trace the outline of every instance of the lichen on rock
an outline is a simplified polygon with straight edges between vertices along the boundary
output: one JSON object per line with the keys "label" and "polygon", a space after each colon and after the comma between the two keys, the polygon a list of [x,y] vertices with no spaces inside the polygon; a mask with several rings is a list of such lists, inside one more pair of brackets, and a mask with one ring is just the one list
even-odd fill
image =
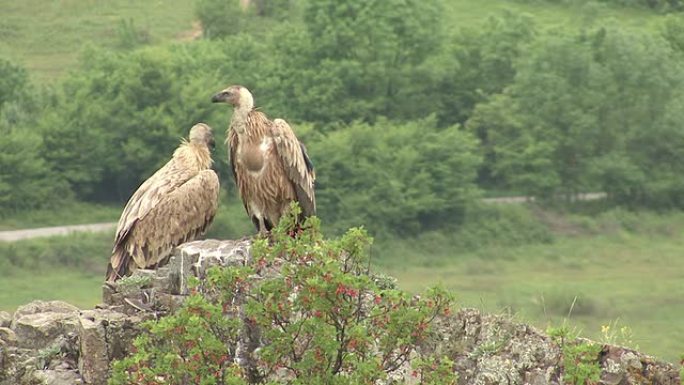
{"label": "lichen on rock", "polygon": [[[210,266],[243,266],[250,257],[250,240],[231,241],[207,240],[187,243],[178,247],[166,265],[156,270],[140,270],[127,282],[103,285],[103,304],[94,309],[82,310],[60,301],[36,301],[21,307],[12,315],[0,311],[0,385],[29,385],[40,384],[63,385],[105,385],[112,361],[130,353],[134,338],[141,332],[140,322],[161,317],[180,307],[188,292],[189,277],[204,278]],[[532,327],[513,320],[509,316],[485,314],[475,309],[463,309],[453,314],[436,318],[433,336],[420,346],[421,352],[449,357],[453,362],[461,384],[512,384],[561,385],[563,376],[562,350],[550,337]],[[646,384],[680,385],[679,372],[674,366],[627,348],[604,345],[597,360],[601,370],[601,383],[617,385]],[[417,380],[410,376],[410,362],[393,381],[413,383]],[[243,341],[259,341],[247,334]],[[384,278],[392,285],[392,279]]]}

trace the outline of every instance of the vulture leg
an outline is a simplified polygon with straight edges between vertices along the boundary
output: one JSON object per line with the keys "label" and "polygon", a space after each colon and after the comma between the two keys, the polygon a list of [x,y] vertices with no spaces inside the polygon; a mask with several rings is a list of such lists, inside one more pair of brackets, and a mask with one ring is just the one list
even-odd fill
{"label": "vulture leg", "polygon": [[266,231],[269,232],[271,231],[274,226],[273,225],[267,218],[264,218],[264,226]]}
{"label": "vulture leg", "polygon": [[252,216],[251,218],[252,222],[254,225],[257,231],[260,231],[260,222],[258,218],[256,216]]}

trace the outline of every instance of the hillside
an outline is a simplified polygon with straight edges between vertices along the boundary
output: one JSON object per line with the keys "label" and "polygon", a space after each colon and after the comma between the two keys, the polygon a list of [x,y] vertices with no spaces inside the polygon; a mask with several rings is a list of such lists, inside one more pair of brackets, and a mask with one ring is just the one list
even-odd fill
{"label": "hillside", "polygon": [[25,64],[36,81],[54,81],[75,67],[81,50],[84,46],[89,45],[113,49],[123,49],[130,41],[130,33],[139,33],[141,42],[147,44],[159,44],[185,39],[193,33],[193,1],[177,0],[136,1],[132,0],[30,0],[24,1],[0,0],[0,8],[3,16],[0,20],[0,56]]}
{"label": "hillside", "polygon": [[[210,103],[211,95],[233,82],[252,89],[258,107],[271,118],[283,117],[292,125],[315,165],[317,213],[328,235],[363,225],[375,238],[372,264],[400,278],[402,287],[413,292],[437,280],[456,292],[462,305],[497,313],[507,312],[541,328],[567,320],[585,335],[601,340],[617,340],[674,363],[684,348],[672,335],[682,334],[682,244],[684,193],[684,15],[579,1],[353,0],[269,0],[260,4],[278,4],[289,12],[242,13],[236,0],[157,1],[81,0],[12,2],[1,0],[0,29],[0,229],[116,220],[129,195],[167,160],[192,125],[201,121],[213,126],[217,144],[222,143],[231,109]],[[98,234],[0,244],[0,309],[12,310],[34,298],[65,299],[84,308],[99,302],[99,287],[111,248],[112,234]],[[218,214],[207,238],[234,239],[254,233],[235,190],[225,146],[218,145],[213,163],[224,187]],[[481,197],[510,193],[535,197],[539,205],[502,206],[482,205]],[[585,204],[576,201],[579,192],[605,192],[606,199]],[[194,39],[200,31],[192,4],[198,4],[206,38]]]}
{"label": "hillside", "polygon": [[[199,30],[194,13],[194,2],[181,0],[136,1],[130,0],[30,0],[24,1],[0,0],[3,16],[0,20],[0,56],[24,64],[35,80],[52,82],[61,77],[77,64],[79,53],[83,47],[91,44],[100,47],[114,49],[124,49],[135,40],[132,35],[139,34],[141,45],[158,45],[170,42],[187,40],[196,35]],[[507,10],[528,13],[540,24],[551,28],[562,25],[580,26],[590,21],[614,18],[620,25],[638,28],[650,28],[662,16],[647,10],[612,7],[594,4],[576,5],[500,0],[444,0],[451,22],[450,29],[468,28],[479,24],[489,16]]]}
{"label": "hillside", "polygon": [[[191,279],[208,275],[215,279],[227,279],[232,273],[221,276],[212,273],[210,267],[218,265],[231,268],[254,265],[254,246],[248,241],[209,241],[192,242],[181,247],[168,265],[154,272],[142,272],[133,279],[105,288],[102,307],[81,310],[65,302],[33,302],[21,307],[12,315],[0,312],[0,385],[28,385],[47,380],[49,384],[62,385],[81,383],[93,385],[118,384],[160,383],[185,384],[183,378],[192,374],[197,383],[230,384],[258,383],[247,374],[261,370],[267,379],[280,383],[294,375],[310,380],[331,368],[319,352],[319,365],[305,360],[284,361],[290,364],[282,370],[266,371],[274,356],[265,352],[271,346],[293,341],[293,352],[297,347],[305,357],[321,350],[319,340],[309,340],[303,349],[299,344],[310,334],[321,337],[329,324],[310,329],[301,325],[310,325],[318,318],[296,307],[279,311],[276,320],[305,320],[294,333],[275,333],[252,318],[230,316],[247,313],[261,290],[278,290],[275,285],[289,270],[285,267],[297,260],[270,260],[256,273],[241,281],[243,289],[226,303],[209,292],[205,296],[190,293],[188,286]],[[601,343],[580,339],[564,327],[551,328],[545,333],[504,316],[488,315],[474,309],[454,309],[453,313],[437,314],[418,330],[428,327],[430,332],[423,338],[399,340],[406,359],[383,367],[383,372],[374,374],[370,369],[354,373],[353,368],[364,367],[366,360],[354,358],[360,354],[381,366],[381,354],[344,343],[340,349],[350,353],[340,359],[342,371],[333,373],[327,379],[358,375],[379,379],[370,383],[404,383],[414,381],[454,385],[520,383],[556,385],[570,383],[581,383],[679,385],[679,372],[674,366],[634,350],[611,343]],[[380,289],[388,298],[378,297],[364,305],[369,308],[354,322],[373,321],[372,310],[392,299],[393,289]],[[132,348],[134,338],[149,327],[153,334],[172,332],[164,339],[140,338]],[[353,329],[354,324],[345,324],[353,342],[360,340],[365,333],[385,332]],[[211,301],[216,301],[236,329],[226,328],[224,315],[213,317]],[[337,295],[337,305],[346,310],[348,302],[356,308],[357,299]],[[334,336],[322,339],[325,345],[337,346]],[[276,350],[275,356],[289,356],[290,350]],[[295,368],[303,364],[310,370],[298,374]],[[227,358],[217,365],[210,360],[219,356]],[[203,338],[186,340],[195,333],[204,333]],[[411,312],[409,305],[400,303],[393,305]],[[211,290],[210,283],[192,291]],[[302,289],[298,297],[305,297],[307,291]],[[153,321],[170,312],[176,314]],[[406,332],[416,336],[416,328]],[[327,290],[334,294],[336,284]],[[214,333],[223,337],[213,341]],[[409,317],[402,322],[417,322]],[[401,311],[389,315],[401,317]],[[274,321],[272,331],[279,329]],[[383,348],[382,342],[371,342]],[[202,327],[206,321],[212,327]],[[268,335],[269,343],[262,343]],[[266,301],[274,297],[271,292]]]}

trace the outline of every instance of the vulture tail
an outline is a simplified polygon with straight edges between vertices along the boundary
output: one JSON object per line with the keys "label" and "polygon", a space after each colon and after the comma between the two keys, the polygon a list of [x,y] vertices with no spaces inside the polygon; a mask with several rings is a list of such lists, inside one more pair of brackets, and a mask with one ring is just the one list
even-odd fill
{"label": "vulture tail", "polygon": [[131,259],[131,255],[121,248],[114,251],[107,269],[106,278],[105,276],[107,282],[113,282],[127,275],[129,262]]}

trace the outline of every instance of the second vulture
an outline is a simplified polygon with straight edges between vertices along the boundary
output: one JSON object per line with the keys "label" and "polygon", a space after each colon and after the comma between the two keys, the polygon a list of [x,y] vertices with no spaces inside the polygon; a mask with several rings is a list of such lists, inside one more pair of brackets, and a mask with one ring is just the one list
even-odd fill
{"label": "second vulture", "polygon": [[297,201],[302,210],[299,221],[316,213],[314,189],[315,174],[312,163],[303,144],[298,140],[289,124],[281,119],[269,120],[266,115],[254,108],[253,96],[247,88],[239,85],[232,85],[212,97],[212,102],[231,104],[234,108],[226,140],[229,148],[231,168],[246,211],[259,233],[269,232],[279,221],[289,208],[291,202]]}
{"label": "second vulture", "polygon": [[194,239],[205,232],[216,214],[219,197],[219,180],[217,175],[211,168],[212,162],[210,149],[215,145],[211,128],[201,122],[191,128],[188,141],[184,140],[174,153],[172,159],[142,184],[129,200],[124,209],[117,227],[114,246],[106,276],[107,281],[112,282],[129,275],[136,269],[154,268],[167,259],[175,246]]}

